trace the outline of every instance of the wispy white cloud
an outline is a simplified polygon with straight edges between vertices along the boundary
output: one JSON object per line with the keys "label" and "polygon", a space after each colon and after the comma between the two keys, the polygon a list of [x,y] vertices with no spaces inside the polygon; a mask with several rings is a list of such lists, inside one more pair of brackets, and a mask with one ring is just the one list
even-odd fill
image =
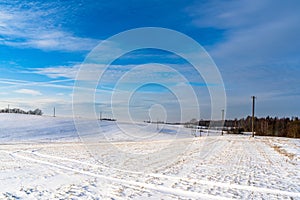
{"label": "wispy white cloud", "polygon": [[[0,77],[0,84],[5,84],[5,86],[1,86],[0,89],[16,88],[31,87],[37,86],[46,87],[61,88],[68,89],[72,90],[73,88],[72,86],[61,84],[56,84],[58,83],[62,83],[72,81],[74,80],[67,79],[61,80],[55,80],[42,82],[28,81],[13,79],[1,79]],[[7,86],[8,85],[10,86]]]}
{"label": "wispy white cloud", "polygon": [[45,3],[41,5],[32,3],[28,5],[24,5],[28,3],[20,1],[16,7],[14,3],[0,3],[0,26],[1,44],[23,48],[35,48],[45,50],[77,51],[91,50],[100,41],[89,38],[78,37],[71,32],[66,31],[54,22],[55,16],[58,12],[59,7],[56,5],[52,5]]}
{"label": "wispy white cloud", "polygon": [[15,90],[14,92],[22,94],[32,95],[35,96],[42,95],[42,93],[40,91],[28,89],[18,89],[20,90]]}
{"label": "wispy white cloud", "polygon": [[[54,66],[43,68],[35,68],[30,70],[30,73],[34,73],[47,76],[47,77],[55,79],[58,78],[67,78],[71,80],[75,80],[97,81],[99,80],[104,83],[111,83],[116,82],[120,79],[125,76],[129,76],[131,77],[126,79],[126,83],[131,83],[155,81],[164,82],[171,82],[174,84],[178,84],[178,80],[177,75],[179,74],[185,77],[190,82],[201,82],[202,80],[201,76],[197,72],[191,65],[183,64],[159,64],[153,63],[138,65],[113,65],[107,66],[103,64],[85,63],[80,64],[75,64],[71,66]],[[102,77],[97,76],[102,73]]]}
{"label": "wispy white cloud", "polygon": [[[293,66],[299,66],[300,62],[298,54],[300,46],[300,42],[298,38],[300,34],[300,28],[298,25],[300,22],[300,15],[298,11],[300,6],[296,1],[283,2],[266,0],[264,1],[255,0],[250,2],[245,0],[239,1],[217,1],[213,0],[203,4],[197,4],[187,8],[186,10],[193,19],[193,24],[198,27],[210,27],[224,31],[224,38],[213,46],[208,47],[210,53],[223,72],[226,80],[227,76],[229,84],[233,80],[238,81],[244,84],[247,83],[247,79],[260,79],[264,80],[266,86],[280,82],[282,86],[287,85],[281,81],[288,80],[294,80],[294,75],[299,73],[299,69],[297,69]],[[268,85],[265,81],[270,81]],[[261,82],[255,81],[259,84]]]}
{"label": "wispy white cloud", "polygon": [[[300,41],[298,37],[300,34],[300,13],[299,15],[300,4],[296,1],[290,1],[286,2],[266,0],[261,1],[257,0],[249,1],[245,0],[237,1],[229,1],[211,0],[213,1],[197,2],[185,9],[192,19],[192,24],[199,28],[211,28],[218,32],[222,32],[222,38],[219,38],[215,44],[207,47],[209,52],[221,71],[226,86],[229,106],[234,109],[236,115],[246,108],[240,108],[236,109],[231,106],[233,105],[237,106],[243,103],[247,109],[251,95],[256,95],[261,100],[265,102],[264,106],[273,105],[272,109],[269,108],[268,113],[273,112],[274,108],[280,107],[285,101],[275,104],[274,98],[279,100],[278,96],[266,96],[265,93],[286,96],[293,93],[299,99],[299,82],[300,64],[299,56]],[[295,108],[291,107],[286,109],[291,113]],[[264,111],[268,109],[262,108]],[[245,116],[244,112],[241,116]]]}
{"label": "wispy white cloud", "polygon": [[34,73],[47,76],[51,78],[64,78],[75,79],[75,78],[77,74],[79,69],[80,69],[80,65],[76,65],[72,66],[60,66],[52,67],[40,68],[36,68],[30,72],[33,73]]}
{"label": "wispy white cloud", "polygon": [[[53,79],[60,78],[66,78],[74,80],[76,79],[79,80],[93,81],[98,80],[99,77],[97,75],[99,71],[104,70],[105,66],[106,65],[98,64],[82,64],[78,63],[71,66],[54,66],[42,68],[37,68],[30,70],[30,73],[34,73],[47,76],[48,77]],[[80,76],[78,77],[77,75],[80,71]]]}
{"label": "wispy white cloud", "polygon": [[38,108],[42,110],[45,115],[52,115],[53,113],[53,107],[56,107],[56,112],[58,116],[72,116],[72,101],[70,97],[66,98],[58,97],[46,97],[42,96],[38,98],[34,96],[31,98],[25,98],[27,99],[22,98],[10,97],[6,97],[5,99],[1,99],[0,106],[0,108],[5,108],[9,104],[11,108],[20,108],[26,110],[32,110],[36,108]]}
{"label": "wispy white cloud", "polygon": [[268,0],[263,1],[255,0],[250,2],[246,0],[238,1],[217,1],[213,0],[203,4],[197,4],[186,9],[193,19],[193,24],[199,27],[210,27],[225,31],[223,40],[212,47],[210,52],[216,59],[220,58],[224,61],[239,65],[248,61],[254,64],[273,61],[291,55],[295,55],[300,46],[300,42],[297,38],[300,33],[300,28],[296,25],[300,23],[300,15],[298,11],[300,6],[296,1],[283,2],[279,1],[276,2]]}

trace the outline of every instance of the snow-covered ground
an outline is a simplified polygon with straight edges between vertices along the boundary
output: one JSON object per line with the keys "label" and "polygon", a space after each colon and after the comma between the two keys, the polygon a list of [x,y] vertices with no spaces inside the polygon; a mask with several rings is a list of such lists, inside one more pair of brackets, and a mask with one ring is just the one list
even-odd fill
{"label": "snow-covered ground", "polygon": [[[0,114],[0,199],[233,199],[300,199],[300,140],[296,139],[283,138],[238,136],[233,135],[198,137],[191,137],[190,130],[182,128],[179,134],[175,134],[179,127],[169,125],[161,128],[160,133],[154,134],[157,127],[153,125],[145,125],[141,132],[131,135],[125,134],[120,130],[115,122],[100,122],[101,130],[90,126],[90,121],[82,119],[81,123],[86,127],[86,133],[78,135],[72,119],[8,114]],[[133,130],[130,124],[125,124],[126,130]],[[94,140],[85,140],[92,137]]]}

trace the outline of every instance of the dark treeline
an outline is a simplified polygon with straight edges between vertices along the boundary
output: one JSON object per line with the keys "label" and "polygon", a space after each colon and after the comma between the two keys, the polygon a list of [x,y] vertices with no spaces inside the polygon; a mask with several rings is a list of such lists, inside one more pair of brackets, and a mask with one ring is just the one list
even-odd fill
{"label": "dark treeline", "polygon": [[[300,138],[300,121],[298,117],[287,118],[269,117],[264,118],[259,118],[255,117],[254,130],[256,135],[265,136],[290,137],[293,138]],[[244,132],[252,132],[252,117],[248,116],[248,117],[240,119],[229,120],[225,120],[224,125],[224,130],[228,130],[228,133],[233,133],[238,134]],[[221,121],[199,120],[194,119],[189,122],[185,123],[186,127],[189,127],[189,125],[195,125],[203,127],[208,127],[221,126]]]}
{"label": "dark treeline", "polygon": [[[300,121],[297,117],[287,118],[269,117],[269,116],[265,118],[255,118],[254,122],[254,129],[256,133],[256,135],[267,136],[288,137],[296,138],[300,138]],[[227,127],[233,127],[235,131],[233,132],[244,132],[242,131],[248,132],[252,131],[252,118],[249,116],[246,118],[231,120],[226,120],[224,126]]]}
{"label": "dark treeline", "polygon": [[0,109],[0,113],[14,113],[23,114],[38,115],[42,115],[43,113],[40,109],[36,109],[32,111],[33,110],[25,111],[21,109],[17,108],[10,109],[6,108],[7,109]]}
{"label": "dark treeline", "polygon": [[103,121],[101,120],[106,121],[116,121],[116,119],[106,118],[102,118],[99,120]]}

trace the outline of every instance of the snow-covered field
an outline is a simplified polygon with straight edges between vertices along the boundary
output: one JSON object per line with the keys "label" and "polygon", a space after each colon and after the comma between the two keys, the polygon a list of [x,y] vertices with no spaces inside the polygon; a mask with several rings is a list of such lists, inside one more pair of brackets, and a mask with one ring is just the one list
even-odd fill
{"label": "snow-covered field", "polygon": [[[228,135],[221,136],[215,135],[193,138],[189,129],[179,128],[180,134],[175,134],[179,127],[169,125],[161,128],[160,133],[155,134],[156,125],[145,126],[141,132],[130,135],[122,133],[115,122],[100,122],[101,134],[97,128],[90,126],[89,120],[82,119],[80,123],[86,127],[86,132],[78,136],[71,118],[60,118],[7,114],[0,114],[0,199],[233,199],[300,199],[300,140],[296,139],[263,137],[256,137]],[[132,125],[125,124],[128,131]],[[85,138],[94,138],[89,141]]]}

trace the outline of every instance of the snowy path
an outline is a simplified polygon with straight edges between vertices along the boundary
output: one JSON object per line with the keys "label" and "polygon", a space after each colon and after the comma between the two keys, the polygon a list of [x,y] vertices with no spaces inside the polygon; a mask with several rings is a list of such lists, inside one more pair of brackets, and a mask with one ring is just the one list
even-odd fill
{"label": "snowy path", "polygon": [[[139,199],[143,198],[154,199],[227,199],[237,198],[250,199],[300,199],[300,183],[299,164],[300,158],[299,154],[292,154],[287,151],[296,152],[299,147],[299,141],[290,139],[266,138],[250,138],[246,136],[222,136],[217,137],[209,137],[197,138],[185,153],[176,161],[156,171],[147,173],[129,171],[125,169],[116,169],[100,163],[93,159],[81,143],[63,143],[0,145],[0,199],[49,199],[71,198],[76,199]],[[130,147],[145,145],[149,148],[156,148],[159,143],[149,142],[131,142]],[[118,144],[125,149],[129,145],[125,142]],[[108,157],[117,155],[110,155],[106,153],[102,155]],[[288,146],[287,150],[278,147]],[[178,144],[186,140],[177,140]]]}

